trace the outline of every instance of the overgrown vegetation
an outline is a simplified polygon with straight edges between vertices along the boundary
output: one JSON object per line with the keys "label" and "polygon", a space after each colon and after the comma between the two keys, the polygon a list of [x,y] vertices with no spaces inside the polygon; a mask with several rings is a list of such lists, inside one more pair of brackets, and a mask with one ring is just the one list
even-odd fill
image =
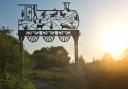
{"label": "overgrown vegetation", "polygon": [[59,67],[46,69],[40,70],[34,70],[34,71],[30,76],[34,78],[39,78],[43,80],[48,82],[54,86],[58,89],[127,89],[128,87],[127,83],[128,83],[128,63],[128,50],[125,50],[121,59],[120,60],[116,60],[108,53],[104,54],[101,60],[95,60],[92,62],[86,63],[84,62],[84,58],[81,56],[79,59],[79,64],[76,66],[74,63],[70,64],[63,68]]}
{"label": "overgrown vegetation", "polygon": [[[20,80],[22,79],[22,54],[20,50],[21,48],[20,49],[20,44],[18,40],[10,35],[9,30],[7,30],[1,29],[0,32],[0,89],[15,89],[15,87],[16,83]],[[25,68],[28,65],[29,61],[29,53],[28,55],[27,51],[24,50]],[[28,71],[28,67],[29,68],[28,66],[25,70],[26,71]],[[18,89],[18,87],[16,88],[17,89]]]}
{"label": "overgrown vegetation", "polygon": [[34,64],[33,68],[36,70],[45,69],[47,69],[55,67],[62,67],[60,68],[66,67],[69,63],[70,57],[68,56],[68,52],[61,46],[57,46],[59,47],[42,48],[41,50],[37,50],[33,52],[33,55],[32,53],[31,58]]}
{"label": "overgrown vegetation", "polygon": [[[73,63],[69,64],[70,57],[68,56],[68,52],[66,51],[64,47],[60,46],[55,47],[43,48],[39,50],[35,50],[31,55],[26,51],[24,49],[24,52],[25,80],[21,80],[22,76],[21,77],[22,71],[22,55],[20,51],[20,45],[17,39],[11,36],[10,36],[8,31],[1,30],[0,33],[0,89],[35,89],[35,87],[31,81],[30,81],[33,78],[41,79],[42,81],[47,82],[52,85],[56,87],[56,89],[128,89],[128,49],[124,51],[122,58],[119,59],[121,60],[116,60],[108,53],[107,53],[99,60],[94,60],[93,62],[85,63],[84,60],[85,60],[81,55],[79,58],[79,62],[77,65]],[[31,79],[29,80],[26,79]]]}
{"label": "overgrown vegetation", "polygon": [[31,81],[27,80],[20,80],[22,81],[17,81],[17,83],[15,85],[15,89],[36,89],[36,88]]}

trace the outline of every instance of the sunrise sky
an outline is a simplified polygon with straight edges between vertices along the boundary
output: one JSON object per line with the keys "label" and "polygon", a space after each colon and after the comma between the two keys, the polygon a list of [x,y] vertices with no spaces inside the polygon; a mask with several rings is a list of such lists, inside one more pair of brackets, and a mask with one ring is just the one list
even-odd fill
{"label": "sunrise sky", "polygon": [[[115,58],[116,58],[120,57],[123,50],[127,48],[128,48],[128,0],[0,0],[0,25],[4,25],[9,27],[10,28],[14,29],[15,33],[14,35],[16,36],[17,32],[17,21],[19,17],[20,19],[20,14],[21,8],[17,5],[22,3],[27,4],[27,3],[32,4],[30,3],[38,5],[38,9],[52,9],[54,8],[59,9],[63,9],[63,2],[65,1],[69,1],[71,2],[70,7],[71,9],[75,9],[78,13],[80,18],[80,24],[79,29],[81,33],[80,37],[79,38],[79,55],[81,55],[86,59],[92,59],[93,57],[97,58],[101,58],[104,53],[107,52],[111,53]],[[74,52],[74,46],[72,37],[71,40],[65,43],[60,42],[58,38],[56,36],[56,38],[53,42],[49,43],[47,43],[40,37],[39,41],[35,43],[31,43],[26,39],[25,38],[24,45],[25,49],[26,49],[31,53],[35,50],[43,47],[56,46],[64,46],[67,50],[72,58],[73,60]]]}

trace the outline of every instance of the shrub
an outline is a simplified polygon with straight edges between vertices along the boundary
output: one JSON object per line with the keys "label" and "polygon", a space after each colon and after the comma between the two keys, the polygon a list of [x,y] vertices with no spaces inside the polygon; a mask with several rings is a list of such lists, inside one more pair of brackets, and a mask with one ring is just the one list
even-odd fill
{"label": "shrub", "polygon": [[21,80],[17,82],[15,86],[15,89],[36,89],[32,82],[31,82],[27,80]]}

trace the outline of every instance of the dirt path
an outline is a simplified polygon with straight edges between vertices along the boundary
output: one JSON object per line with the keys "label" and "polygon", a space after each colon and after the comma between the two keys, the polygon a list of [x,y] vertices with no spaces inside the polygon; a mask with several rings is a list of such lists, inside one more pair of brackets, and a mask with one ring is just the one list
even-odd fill
{"label": "dirt path", "polygon": [[57,89],[55,88],[51,85],[44,81],[40,79],[30,79],[36,87],[36,89]]}

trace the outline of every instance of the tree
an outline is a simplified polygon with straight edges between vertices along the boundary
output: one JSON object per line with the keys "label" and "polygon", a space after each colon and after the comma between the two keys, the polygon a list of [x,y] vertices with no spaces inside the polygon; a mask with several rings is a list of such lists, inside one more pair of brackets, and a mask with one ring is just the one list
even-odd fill
{"label": "tree", "polygon": [[[19,68],[18,65],[20,61],[20,57],[18,56],[20,56],[19,52],[18,48],[19,50],[19,44],[17,40],[9,35],[7,34],[9,33],[1,31],[0,34],[0,43],[1,41],[0,47],[1,51],[0,49],[0,55],[1,53],[0,57],[0,61],[2,65],[0,67],[1,71],[5,71],[8,70],[8,72],[13,73],[17,71],[18,72],[17,68]],[[19,61],[16,60],[19,59]]]}
{"label": "tree", "polygon": [[124,50],[122,59],[124,60],[128,60],[128,48],[125,50]]}
{"label": "tree", "polygon": [[113,61],[113,56],[112,58],[111,54],[107,53],[105,53],[102,58],[102,61],[108,62]]}
{"label": "tree", "polygon": [[63,48],[65,47],[59,46],[55,47],[52,47],[48,48],[48,47],[40,49],[42,50],[37,50],[33,52],[33,55],[32,53],[31,57],[33,60],[33,64],[35,61],[35,67],[33,68],[38,69],[44,69],[54,67],[64,67],[68,64],[69,64],[70,57],[68,56],[68,52]]}
{"label": "tree", "polygon": [[79,62],[78,62],[80,66],[84,66],[85,65],[85,61],[83,57],[84,56],[81,56],[78,58]]}
{"label": "tree", "polygon": [[[6,87],[6,89],[8,89],[7,86],[10,87],[9,89],[12,87],[12,89],[15,89],[13,88],[14,86],[14,85],[19,78],[21,77],[22,63],[22,55],[20,51],[19,52],[20,48],[20,44],[18,40],[10,35],[9,32],[9,31],[4,30],[0,30],[0,80],[5,80],[7,81],[5,85]],[[24,54],[25,58],[24,59],[26,60],[28,55],[26,51],[24,51],[25,55]],[[1,85],[0,87],[2,87]],[[3,87],[2,89],[4,89]]]}

